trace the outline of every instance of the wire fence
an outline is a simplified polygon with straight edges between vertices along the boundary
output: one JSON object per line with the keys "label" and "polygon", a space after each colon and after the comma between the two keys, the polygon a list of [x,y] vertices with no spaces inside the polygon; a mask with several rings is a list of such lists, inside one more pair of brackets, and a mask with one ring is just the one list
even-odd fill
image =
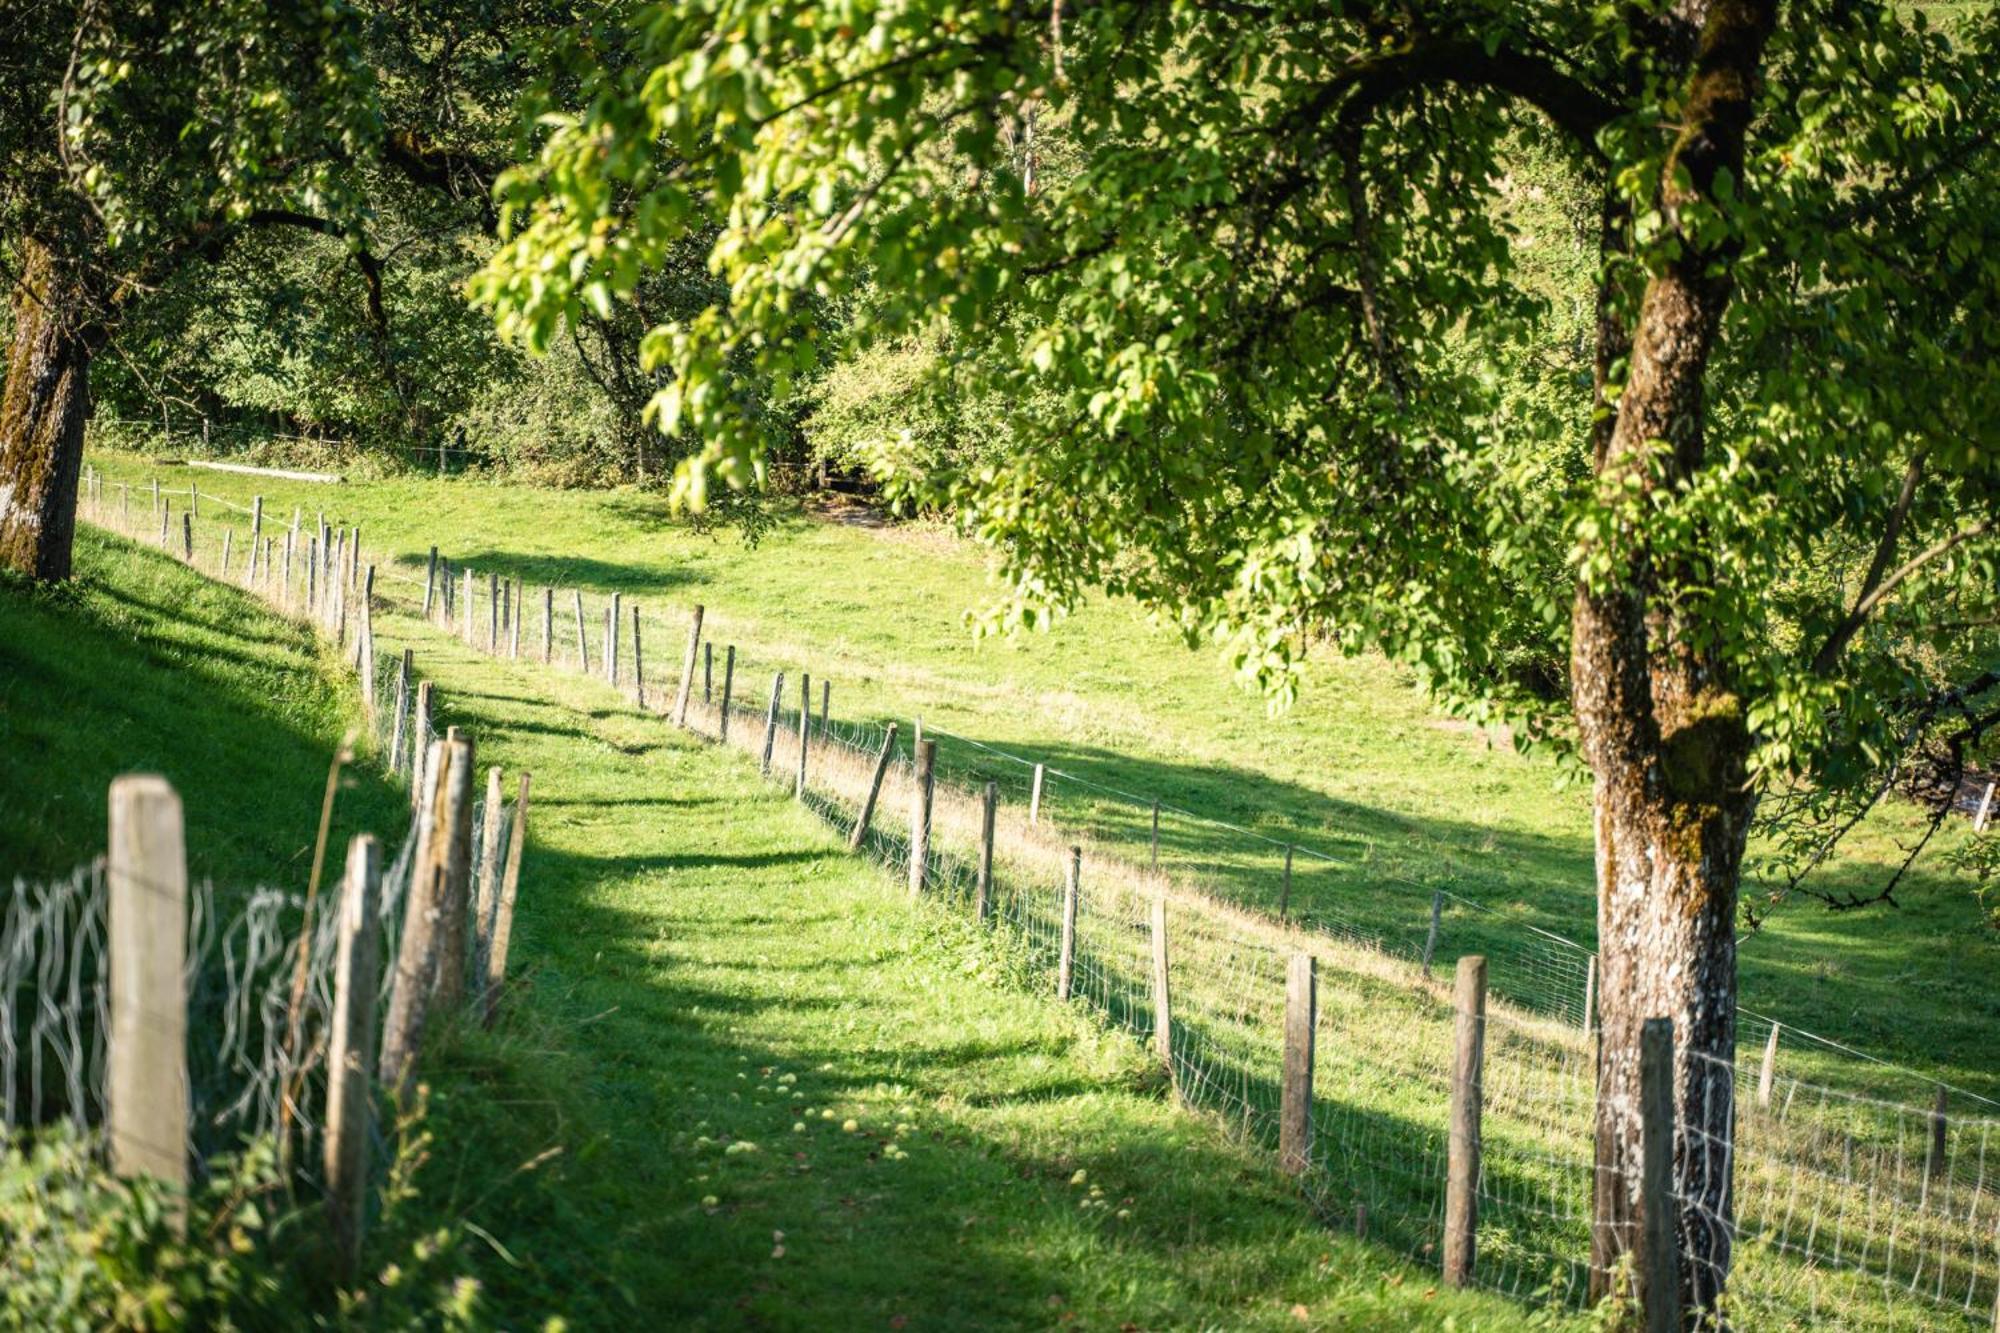
{"label": "wire fence", "polygon": [[[1144,1041],[1157,1034],[1149,914],[1161,898],[1171,911],[1173,1020],[1168,1061],[1177,1095],[1261,1145],[1278,1143],[1287,959],[1303,951],[1319,960],[1307,1191],[1321,1211],[1428,1265],[1443,1262],[1455,1012],[1425,965],[1449,957],[1453,922],[1492,913],[1451,889],[1416,887],[1390,911],[1318,905],[1310,921],[1243,905],[1228,889],[1240,852],[1152,833],[1168,817],[1269,851],[1271,840],[1249,828],[1095,784],[1096,811],[1124,802],[1118,819],[1059,823],[1049,811],[1051,782],[1089,781],[968,738],[946,738],[986,761],[932,777],[922,882],[933,899],[971,905],[979,893],[984,797],[967,775],[999,786],[988,907],[1021,977],[1038,986],[1055,984],[1069,937],[1069,997]],[[1986,1099],[1932,1080],[1938,1102],[1911,1107],[1775,1072],[1729,1064],[1707,1083],[1729,1102],[1679,1130],[1681,1148],[1724,1160],[1735,1184],[1728,1208],[1691,1195],[1680,1200],[1686,1252],[1729,1269],[1726,1316],[1745,1327],[1934,1328],[2000,1319],[2000,1204],[1986,1170],[1996,1121],[1945,1109],[1943,1094],[1990,1106]],[[398,571],[376,595],[486,651],[604,678],[657,713],[676,709],[674,681],[688,692],[686,725],[800,784],[800,797],[838,829],[853,829],[886,753],[879,798],[862,846],[906,879],[919,830],[896,826],[922,807],[912,753],[877,724],[831,719],[826,696],[738,645],[698,659],[682,633],[653,637],[632,601],[581,587],[524,588],[438,560],[420,576]],[[1578,1308],[1615,1279],[1592,1269],[1597,1081],[1591,1011],[1592,950],[1533,926],[1496,938],[1483,930],[1496,1001],[1486,1012],[1475,1281],[1522,1299]],[[1773,1019],[1743,1010],[1738,1032],[1746,1044],[1769,1036]],[[1865,1062],[1875,1058],[1784,1024],[1786,1034]],[[1338,863],[1340,852],[1287,844],[1291,857]],[[1077,895],[1065,893],[1073,846],[1084,868]],[[672,609],[648,600],[653,625]]]}

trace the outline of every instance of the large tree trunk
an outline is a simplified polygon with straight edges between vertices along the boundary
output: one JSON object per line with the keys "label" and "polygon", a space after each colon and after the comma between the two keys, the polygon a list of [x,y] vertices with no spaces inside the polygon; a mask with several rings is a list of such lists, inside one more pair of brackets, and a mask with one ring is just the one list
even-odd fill
{"label": "large tree trunk", "polygon": [[98,338],[81,287],[46,245],[32,238],[22,243],[22,271],[14,295],[14,327],[0,407],[0,565],[48,582],[67,578],[71,568],[75,508],[85,425],[89,410],[88,367]]}
{"label": "large tree trunk", "polygon": [[[1679,551],[1654,549],[1642,517],[1601,539],[1612,572],[1579,587],[1572,616],[1572,695],[1584,754],[1594,774],[1600,964],[1592,1288],[1602,1296],[1624,1260],[1661,1243],[1678,1247],[1682,1302],[1690,1316],[1713,1309],[1727,1279],[1731,1255],[1736,969],[1734,922],[1742,857],[1755,800],[1746,780],[1752,741],[1740,700],[1707,644],[1700,598],[1682,595],[1700,582]],[[1691,239],[1650,277],[1632,323],[1627,374],[1614,420],[1593,439],[1594,465],[1607,493],[1678,485],[1698,472],[1704,457],[1704,380],[1731,288],[1732,248],[1696,246]],[[1758,71],[1776,8],[1767,0],[1714,0],[1683,15],[1699,27],[1679,134],[1663,174],[1660,201],[1671,216],[1692,203],[1712,203],[1719,174],[1740,181]],[[1675,1238],[1643,1235],[1639,1036],[1646,1019],[1671,1018],[1675,1037]],[[1626,351],[1615,319],[1599,325],[1611,359]]]}

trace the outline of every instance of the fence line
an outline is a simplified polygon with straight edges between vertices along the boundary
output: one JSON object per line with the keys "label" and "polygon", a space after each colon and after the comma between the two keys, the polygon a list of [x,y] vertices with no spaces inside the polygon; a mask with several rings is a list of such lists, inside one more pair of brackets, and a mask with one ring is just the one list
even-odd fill
{"label": "fence line", "polygon": [[[1223,1116],[1250,1140],[1278,1147],[1283,1097],[1284,975],[1298,953],[1317,959],[1304,1187],[1320,1210],[1427,1264],[1442,1264],[1448,1222],[1474,1217],[1466,1280],[1522,1296],[1579,1307],[1614,1276],[1591,1270],[1595,1067],[1587,1023],[1590,950],[1541,931],[1495,969],[1496,998],[1480,1013],[1478,1170],[1452,1173],[1447,1111],[1467,1072],[1453,1053],[1454,1004],[1417,969],[1414,945],[1279,920],[1216,896],[1183,872],[1134,864],[1043,818],[1038,780],[1025,811],[1011,802],[989,821],[986,793],[918,770],[875,726],[813,719],[804,708],[759,707],[754,686],[688,702],[688,728],[760,759],[841,832],[856,830],[867,793],[918,818],[907,834],[890,818],[860,830],[862,847],[938,902],[971,907],[985,897],[1013,968],[1036,985],[1052,985],[1137,1037],[1164,1045],[1176,1092],[1191,1106]],[[1744,1323],[1816,1321],[1837,1328],[1931,1327],[1937,1318],[1986,1320],[2000,1301],[2000,1211],[1985,1165],[1996,1122],[1862,1098],[1791,1078],[1761,1101],[1735,1064],[1711,1083],[1731,1099],[1702,1124],[1735,1125],[1721,1142],[1703,1144],[1700,1124],[1674,1127],[1684,1148],[1721,1153],[1740,1182],[1733,1215],[1713,1215],[1699,1198],[1677,1199],[1681,1247],[1697,1265],[1733,1262],[1725,1316]],[[490,601],[483,644],[475,605],[454,606],[449,559],[426,591],[432,619],[500,655]],[[544,621],[543,660],[588,673],[588,618],[581,589],[571,589],[576,631]],[[1171,924],[1172,1029],[1159,1026],[1151,918],[1161,903]],[[1538,1005],[1537,967],[1576,1000]],[[655,687],[650,711],[678,710],[678,692]],[[1064,892],[1067,865],[1079,864],[1076,893]],[[622,663],[613,684],[636,696]],[[1465,901],[1440,890],[1431,908]],[[509,581],[511,605],[528,602]],[[620,658],[601,652],[599,672]]]}

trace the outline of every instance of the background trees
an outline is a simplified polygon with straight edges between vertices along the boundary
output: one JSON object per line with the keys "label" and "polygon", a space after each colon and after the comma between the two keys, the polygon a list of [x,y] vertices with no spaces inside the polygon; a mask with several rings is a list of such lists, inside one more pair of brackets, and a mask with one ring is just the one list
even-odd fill
{"label": "background trees", "polygon": [[[959,403],[1000,402],[987,449],[916,457],[890,477],[910,499],[947,507],[1004,553],[1013,592],[998,621],[1029,624],[1096,585],[1141,599],[1282,695],[1308,643],[1377,648],[1419,667],[1442,698],[1577,752],[1596,780],[1603,966],[1597,1266],[1602,1279],[1635,1240],[1637,1036],[1645,1017],[1671,1015],[1680,1034],[1681,1187],[1689,1217],[1728,1215],[1727,1130],[1740,860],[1761,797],[1815,848],[1921,755],[1957,759],[2000,718],[1993,654],[1996,360],[1986,332],[1995,295],[1990,16],[1947,38],[1917,14],[1866,4],[1631,6],[1344,8],[1183,3],[991,10],[920,0],[853,8],[715,0],[651,16],[633,78],[599,86],[514,183],[522,223],[478,284],[509,330],[542,345],[580,308],[620,300],[668,245],[718,226],[710,254],[730,297],[650,334],[664,424],[705,441],[678,488],[689,502],[757,476],[773,437],[746,390],[785,396],[833,353],[921,358],[924,381]],[[1712,1305],[1729,1266],[1726,1230],[1689,1222],[1690,1296]],[[1031,185],[1016,150],[1030,118],[1061,125],[1079,157]],[[1588,239],[1584,264],[1546,263],[1526,222],[1553,209]]]}

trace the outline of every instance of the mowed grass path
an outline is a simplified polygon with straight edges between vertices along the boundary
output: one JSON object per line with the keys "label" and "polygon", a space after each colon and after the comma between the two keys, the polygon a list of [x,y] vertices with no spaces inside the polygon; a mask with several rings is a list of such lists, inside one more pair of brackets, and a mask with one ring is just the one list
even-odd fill
{"label": "mowed grass path", "polygon": [[[145,506],[148,476],[248,503],[255,492],[282,521],[297,507],[363,526],[365,548],[382,563],[419,576],[431,543],[457,564],[522,580],[621,591],[657,610],[705,601],[713,640],[745,646],[740,686],[761,699],[775,667],[832,680],[836,718],[922,720],[941,742],[944,771],[998,777],[1023,799],[1026,771],[951,738],[960,737],[1026,754],[1088,779],[1333,853],[1338,863],[1297,860],[1292,906],[1307,917],[1357,922],[1411,947],[1423,937],[1432,886],[1445,886],[1490,910],[1448,909],[1439,956],[1484,951],[1506,959],[1532,924],[1589,944],[1595,936],[1588,790],[1561,782],[1555,768],[1437,718],[1407,672],[1377,657],[1322,656],[1308,666],[1298,707],[1274,719],[1207,648],[1193,650],[1126,604],[1095,600],[1047,632],[974,642],[964,615],[995,600],[985,552],[927,530],[876,530],[791,516],[753,548],[733,535],[704,536],[670,520],[659,497],[635,492],[561,492],[472,480],[407,477],[330,487],[162,467],[148,458],[93,452],[92,459]],[[1898,894],[1902,907],[1833,914],[1802,898],[1770,910],[1768,924],[1741,942],[1744,1004],[2000,1099],[2000,937],[1981,926],[1970,886],[1921,867]],[[1211,862],[1220,887],[1241,900],[1276,906],[1282,849],[1169,818],[1161,832],[1167,861]],[[1916,811],[1896,805],[1863,826],[1824,884],[1864,892],[1886,880],[1915,832]],[[1052,815],[1145,858],[1147,812],[1058,781],[1048,796]],[[1912,1078],[1786,1044],[1787,1071],[1924,1104],[1931,1090]],[[677,668],[678,622],[655,623],[654,675],[666,680]],[[204,521],[244,520],[208,506]]]}
{"label": "mowed grass path", "polygon": [[[470,1222],[486,1324],[525,1328],[558,1314],[573,1328],[1362,1328],[1547,1326],[1508,1303],[1445,1291],[1393,1254],[1322,1228],[1265,1158],[1234,1145],[1215,1123],[1173,1109],[1146,1053],[1078,1012],[1017,988],[993,939],[902,891],[741,762],[632,712],[604,686],[485,659],[424,628],[386,616],[377,626],[385,650],[410,642],[443,698],[439,724],[468,727],[483,763],[535,773],[508,1014],[497,1032],[438,1032],[426,1064],[434,1145],[417,1185],[432,1216]],[[219,875],[298,887],[305,869],[285,853],[315,811],[324,761],[355,703],[307,635],[155,554],[87,534],[77,591],[51,595],[0,584],[10,687],[1,721],[0,849],[53,870],[102,845],[101,783],[137,764],[163,769],[183,791],[196,867]],[[363,766],[340,796],[341,824],[400,837],[401,796]]]}

